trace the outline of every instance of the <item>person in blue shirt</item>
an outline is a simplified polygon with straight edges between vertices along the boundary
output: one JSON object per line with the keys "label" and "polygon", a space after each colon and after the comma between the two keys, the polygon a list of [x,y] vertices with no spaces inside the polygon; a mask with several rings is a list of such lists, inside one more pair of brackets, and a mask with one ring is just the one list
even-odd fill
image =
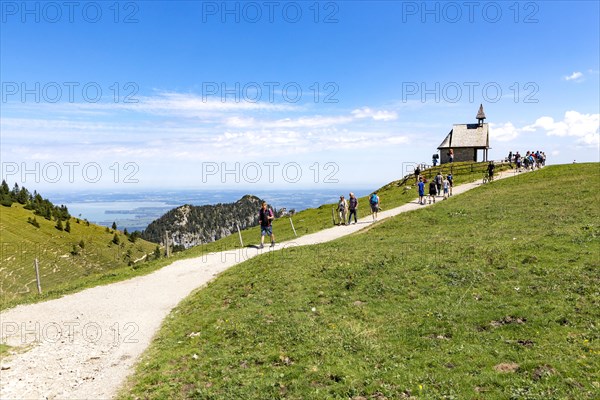
{"label": "person in blue shirt", "polygon": [[424,205],[425,203],[424,199],[425,193],[425,183],[424,183],[422,178],[419,178],[419,181],[417,185],[418,186],[419,200],[419,204]]}

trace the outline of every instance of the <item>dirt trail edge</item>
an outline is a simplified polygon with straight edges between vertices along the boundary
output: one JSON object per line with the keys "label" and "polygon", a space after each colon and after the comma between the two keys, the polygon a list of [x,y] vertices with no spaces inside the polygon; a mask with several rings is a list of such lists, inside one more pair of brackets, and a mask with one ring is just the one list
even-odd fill
{"label": "dirt trail edge", "polygon": [[[142,353],[148,346],[164,319],[177,304],[194,290],[204,285],[221,272],[232,266],[269,250],[245,248],[208,254],[196,258],[177,261],[151,274],[112,284],[96,287],[42,303],[18,306],[0,313],[0,341],[11,346],[19,346],[19,350],[3,359],[0,369],[0,399],[108,399],[114,397]],[[359,220],[358,224],[331,228],[279,244],[274,250],[326,242],[359,231],[373,221],[369,216]],[[379,214],[379,221],[400,213],[424,207],[415,201]],[[456,186],[453,191],[456,195],[481,185],[480,181]],[[497,179],[516,175],[510,171],[500,175]]]}

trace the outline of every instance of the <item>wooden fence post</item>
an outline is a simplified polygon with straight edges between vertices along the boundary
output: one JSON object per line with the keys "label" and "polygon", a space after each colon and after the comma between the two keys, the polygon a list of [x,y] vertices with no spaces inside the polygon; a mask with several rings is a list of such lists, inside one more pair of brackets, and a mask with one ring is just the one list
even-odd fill
{"label": "wooden fence post", "polygon": [[297,234],[292,220],[291,215],[289,218],[291,226],[293,230],[295,237],[297,237]]}
{"label": "wooden fence post", "polygon": [[169,243],[169,239],[168,237],[169,231],[165,231],[165,240],[166,254],[166,258],[169,258],[170,256]]}
{"label": "wooden fence post", "polygon": [[236,226],[238,233],[241,246],[241,247],[245,247],[244,246],[241,233],[240,229],[238,224],[236,222]]}
{"label": "wooden fence post", "polygon": [[41,284],[40,280],[39,271],[39,267],[38,260],[36,257],[34,263],[35,268],[36,278],[38,294],[42,294]]}

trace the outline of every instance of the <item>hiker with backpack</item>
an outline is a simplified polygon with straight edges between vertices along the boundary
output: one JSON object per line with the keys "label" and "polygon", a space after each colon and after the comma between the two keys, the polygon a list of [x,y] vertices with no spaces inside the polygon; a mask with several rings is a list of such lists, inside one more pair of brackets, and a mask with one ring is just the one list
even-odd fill
{"label": "hiker with backpack", "polygon": [[275,247],[275,242],[274,235],[272,229],[272,222],[274,218],[274,214],[272,210],[267,207],[267,203],[263,201],[261,208],[259,212],[259,221],[261,228],[261,240],[260,249],[264,248],[264,241],[265,235],[269,235],[271,240],[271,247]]}
{"label": "hiker with backpack", "polygon": [[425,182],[424,182],[422,177],[419,177],[419,181],[417,185],[418,186],[419,200],[419,204],[421,205],[425,205],[425,198],[424,200],[425,194]]}
{"label": "hiker with backpack", "polygon": [[448,180],[449,186],[449,196],[452,196],[453,181],[453,177],[451,173],[447,175],[446,179]]}
{"label": "hiker with backpack", "polygon": [[348,204],[344,197],[345,196],[340,196],[340,199],[338,203],[338,213],[339,217],[340,225],[346,225],[346,216],[348,208]]}
{"label": "hiker with backpack", "polygon": [[418,165],[414,171],[415,178],[415,182],[418,183],[420,176],[421,171]]}
{"label": "hiker with backpack", "polygon": [[435,182],[438,196],[440,194],[441,194],[442,185],[443,181],[443,177],[440,171],[438,171],[438,173],[435,177]]}
{"label": "hiker with backpack", "polygon": [[447,199],[449,196],[449,181],[447,177],[443,180],[443,199]]}
{"label": "hiker with backpack", "polygon": [[437,202],[436,201],[435,197],[437,194],[437,185],[435,180],[431,180],[429,186],[429,197],[428,202],[430,205],[433,199],[433,203]]}
{"label": "hiker with backpack", "polygon": [[379,197],[375,191],[370,197],[370,203],[372,216],[374,221],[378,220],[377,219],[377,214],[380,208],[380,204],[379,206],[380,201]]}
{"label": "hiker with backpack", "polygon": [[348,224],[350,224],[351,219],[354,214],[354,224],[358,223],[357,222],[357,214],[358,200],[355,196],[353,192],[349,193],[349,207]]}

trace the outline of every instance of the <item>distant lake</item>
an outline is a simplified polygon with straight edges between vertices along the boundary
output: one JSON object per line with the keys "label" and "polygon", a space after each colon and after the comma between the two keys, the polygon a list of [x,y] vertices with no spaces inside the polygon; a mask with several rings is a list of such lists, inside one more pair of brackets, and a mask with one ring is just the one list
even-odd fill
{"label": "distant lake", "polygon": [[200,205],[235,202],[247,194],[252,194],[266,201],[277,209],[283,208],[292,209],[299,211],[329,203],[336,203],[342,193],[346,198],[351,190],[359,197],[369,194],[369,189],[338,189],[304,190],[258,191],[251,192],[245,191],[209,190],[202,191],[178,190],[155,192],[113,192],[47,193],[43,195],[57,205],[66,205],[71,215],[75,217],[88,220],[93,223],[104,226],[111,226],[114,221],[120,229],[126,228],[130,231],[143,230],[153,221],[172,209],[185,204]]}

